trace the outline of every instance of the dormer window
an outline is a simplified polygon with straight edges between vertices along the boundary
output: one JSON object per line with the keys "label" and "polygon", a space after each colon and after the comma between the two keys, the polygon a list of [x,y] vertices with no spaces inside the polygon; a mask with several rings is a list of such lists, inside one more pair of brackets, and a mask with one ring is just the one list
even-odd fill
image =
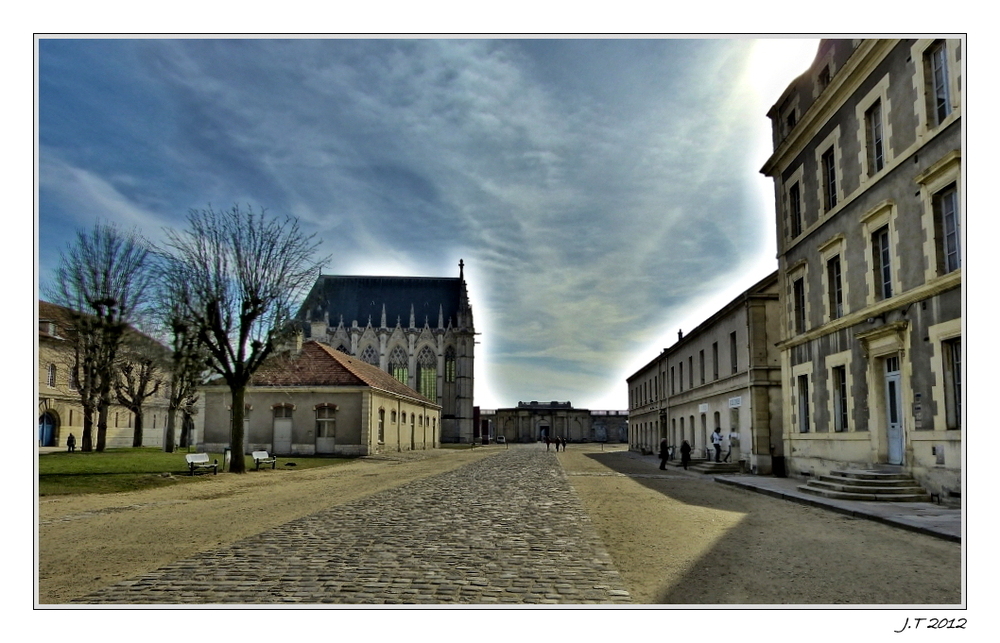
{"label": "dormer window", "polygon": [[826,89],[829,85],[831,80],[831,76],[830,69],[829,65],[825,65],[820,71],[818,75],[817,80],[820,90],[821,91]]}

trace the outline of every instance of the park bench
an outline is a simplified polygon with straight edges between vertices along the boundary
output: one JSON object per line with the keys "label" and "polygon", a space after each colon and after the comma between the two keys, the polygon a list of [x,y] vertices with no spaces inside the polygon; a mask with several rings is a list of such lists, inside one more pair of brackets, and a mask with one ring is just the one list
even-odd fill
{"label": "park bench", "polygon": [[269,456],[268,451],[253,451],[252,456],[255,463],[255,470],[259,470],[261,464],[266,464],[270,463],[274,470],[276,466],[276,456]]}
{"label": "park bench", "polygon": [[218,460],[210,461],[209,457],[207,453],[193,453],[185,456],[189,468],[190,474],[192,477],[196,468],[209,468],[213,469],[213,474],[217,475]]}

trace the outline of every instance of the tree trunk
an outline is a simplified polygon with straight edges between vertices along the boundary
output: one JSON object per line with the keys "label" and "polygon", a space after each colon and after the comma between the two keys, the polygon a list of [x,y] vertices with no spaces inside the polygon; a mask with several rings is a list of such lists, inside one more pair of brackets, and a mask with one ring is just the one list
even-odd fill
{"label": "tree trunk", "polygon": [[186,412],[182,414],[182,427],[179,445],[186,448],[192,446],[191,444],[193,429],[193,421],[188,413]]}
{"label": "tree trunk", "polygon": [[106,444],[107,424],[109,405],[107,402],[102,401],[98,407],[97,443],[95,449],[98,452],[103,452],[105,448]]}
{"label": "tree trunk", "polygon": [[168,409],[167,421],[164,429],[163,442],[163,451],[169,453],[174,452],[174,430],[175,424],[176,408],[171,405]]}
{"label": "tree trunk", "polygon": [[141,447],[143,442],[143,413],[141,407],[133,409],[132,410],[135,416],[135,422],[133,436],[133,448]]}
{"label": "tree trunk", "polygon": [[94,408],[85,405],[83,408],[83,433],[81,439],[81,452],[89,452],[93,451],[93,418]]}
{"label": "tree trunk", "polygon": [[231,459],[229,472],[234,473],[245,473],[245,467],[243,434],[245,410],[245,384],[231,386],[232,411],[231,440]]}

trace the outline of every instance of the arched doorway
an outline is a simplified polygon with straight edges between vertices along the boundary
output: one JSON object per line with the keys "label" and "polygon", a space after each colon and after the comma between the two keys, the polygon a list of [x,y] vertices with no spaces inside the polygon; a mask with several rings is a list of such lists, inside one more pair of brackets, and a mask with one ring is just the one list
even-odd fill
{"label": "arched doorway", "polygon": [[40,416],[38,434],[39,446],[47,447],[56,446],[57,420],[54,414],[50,412],[45,412]]}

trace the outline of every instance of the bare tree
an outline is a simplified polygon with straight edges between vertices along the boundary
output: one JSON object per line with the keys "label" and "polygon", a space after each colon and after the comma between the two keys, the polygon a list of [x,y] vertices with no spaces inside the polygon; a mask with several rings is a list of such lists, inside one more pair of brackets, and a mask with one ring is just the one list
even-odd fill
{"label": "bare tree", "polygon": [[318,244],[312,235],[304,235],[294,217],[272,218],[249,207],[245,211],[236,206],[224,211],[215,211],[210,207],[189,212],[187,229],[183,232],[167,231],[167,245],[173,259],[168,265],[173,274],[169,281],[178,293],[181,317],[188,332],[194,332],[209,355],[208,368],[224,378],[231,392],[231,472],[245,472],[243,430],[245,411],[245,390],[253,374],[275,347],[294,332],[293,308],[316,277],[323,262],[312,259]]}
{"label": "bare tree", "polygon": [[[198,399],[197,389],[204,382],[206,369],[210,359],[207,351],[199,340],[199,333],[184,316],[185,306],[184,297],[187,290],[183,283],[174,283],[173,279],[184,274],[183,266],[174,266],[172,258],[164,257],[161,266],[160,292],[157,306],[162,326],[168,330],[171,339],[172,357],[170,364],[170,381],[167,423],[164,428],[163,447],[164,452],[173,452],[176,444],[176,421],[177,411],[182,411],[182,422],[194,412],[194,407]],[[188,444],[182,431],[181,447]]]}
{"label": "bare tree", "polygon": [[98,415],[96,450],[103,451],[106,443],[108,409],[112,401],[112,392],[116,378],[116,358],[126,329],[136,318],[145,302],[151,277],[148,264],[150,253],[147,243],[136,231],[126,232],[111,224],[98,223],[90,231],[78,231],[76,241],[64,252],[56,276],[55,297],[58,303],[69,311],[76,337],[74,373],[84,412],[84,429],[80,450],[89,451],[95,448],[92,442],[92,420],[95,407]]}
{"label": "bare tree", "polygon": [[143,442],[144,413],[143,408],[145,401],[159,392],[164,382],[164,372],[167,361],[166,350],[151,339],[134,333],[128,333],[128,337],[119,352],[118,365],[114,387],[118,403],[132,412],[135,418],[133,433],[133,447],[141,447]]}

